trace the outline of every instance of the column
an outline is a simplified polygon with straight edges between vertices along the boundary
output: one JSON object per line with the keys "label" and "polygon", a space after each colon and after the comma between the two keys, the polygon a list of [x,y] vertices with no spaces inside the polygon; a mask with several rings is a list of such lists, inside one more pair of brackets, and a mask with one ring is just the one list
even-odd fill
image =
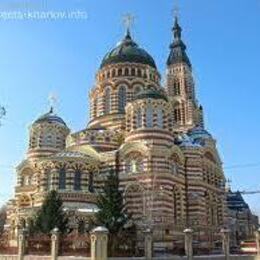
{"label": "column", "polygon": [[224,229],[221,229],[220,233],[222,234],[222,244],[223,252],[225,256],[225,260],[229,260],[230,259],[229,255],[230,257],[230,230],[226,228],[222,228]]}
{"label": "column", "polygon": [[152,260],[153,250],[153,237],[152,230],[148,228],[144,231],[145,241],[144,240],[145,246],[144,244],[145,258],[147,260]]}
{"label": "column", "polygon": [[255,232],[256,240],[257,254],[257,256],[260,260],[260,228]]}
{"label": "column", "polygon": [[23,229],[19,231],[18,238],[18,260],[24,260],[25,253],[26,247],[26,231],[27,230]]}
{"label": "column", "polygon": [[193,230],[189,228],[188,228],[183,231],[185,236],[185,253],[187,257],[188,260],[192,260],[193,258],[193,245],[192,247],[193,238],[192,233],[193,235]]}
{"label": "column", "polygon": [[108,229],[104,227],[98,227],[91,231],[91,260],[106,260],[108,259],[107,254],[108,233]]}
{"label": "column", "polygon": [[60,233],[58,228],[54,228],[52,232],[51,241],[51,260],[56,260],[58,259],[59,245],[59,237]]}

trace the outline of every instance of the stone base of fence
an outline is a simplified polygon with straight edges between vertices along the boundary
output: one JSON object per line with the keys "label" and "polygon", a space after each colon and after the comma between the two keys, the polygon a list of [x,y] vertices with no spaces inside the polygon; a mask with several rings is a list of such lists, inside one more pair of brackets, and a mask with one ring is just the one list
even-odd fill
{"label": "stone base of fence", "polygon": [[[260,260],[260,256],[254,256],[242,255],[236,256],[232,255],[234,256],[230,256],[230,260]],[[193,259],[196,260],[225,260],[224,256],[217,255],[219,256],[194,256]],[[60,256],[59,255],[58,260],[91,260],[91,258],[89,257],[82,257],[64,256]],[[188,257],[183,257],[173,256],[171,257],[153,257],[153,260],[186,260],[187,258]],[[25,256],[24,260],[49,260],[52,258],[49,256],[32,256],[28,255],[26,256]],[[119,257],[113,258],[107,258],[110,260],[143,260],[146,258],[144,257]],[[16,260],[18,259],[18,255],[0,255],[0,260]]]}

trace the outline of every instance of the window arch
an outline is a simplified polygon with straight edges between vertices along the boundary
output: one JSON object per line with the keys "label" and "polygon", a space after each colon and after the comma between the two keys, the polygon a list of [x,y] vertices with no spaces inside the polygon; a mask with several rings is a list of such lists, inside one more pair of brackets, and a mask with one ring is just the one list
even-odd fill
{"label": "window arch", "polygon": [[77,191],[81,190],[81,178],[82,174],[80,170],[76,170],[74,177],[74,190]]}
{"label": "window arch", "polygon": [[93,172],[90,172],[89,175],[88,186],[89,192],[92,192],[90,193],[94,192],[94,183]]}
{"label": "window arch", "polygon": [[158,108],[157,111],[157,125],[159,128],[163,128],[163,112],[161,108]]}
{"label": "window arch", "polygon": [[142,111],[140,108],[137,110],[136,117],[136,128],[141,128],[142,126]]}
{"label": "window arch", "polygon": [[134,88],[134,95],[136,95],[142,90],[142,86],[140,85],[136,85]]}
{"label": "window arch", "polygon": [[64,190],[62,189],[66,189],[66,172],[65,168],[61,168],[63,169],[60,169],[59,174],[59,189]]}
{"label": "window arch", "polygon": [[120,86],[118,93],[118,108],[119,112],[123,112],[125,111],[126,99],[126,87],[124,86]]}
{"label": "window arch", "polygon": [[107,87],[105,90],[104,100],[105,106],[105,114],[109,114],[111,110],[111,91],[110,87]]}
{"label": "window arch", "polygon": [[150,104],[147,108],[146,115],[146,127],[148,128],[152,128],[153,126],[153,109],[151,105]]}

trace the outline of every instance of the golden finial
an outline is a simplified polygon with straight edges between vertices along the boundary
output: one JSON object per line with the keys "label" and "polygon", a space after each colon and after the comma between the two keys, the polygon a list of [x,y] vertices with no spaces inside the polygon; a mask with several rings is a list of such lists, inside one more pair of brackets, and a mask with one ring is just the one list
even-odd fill
{"label": "golden finial", "polygon": [[179,1],[178,0],[174,0],[174,7],[172,12],[174,19],[175,20],[179,18],[180,12]]}
{"label": "golden finial", "polygon": [[127,36],[128,35],[130,34],[130,30],[134,23],[135,18],[132,14],[128,13],[124,15],[123,18],[123,23],[126,29]]}
{"label": "golden finial", "polygon": [[55,93],[50,93],[48,97],[48,100],[50,109],[50,113],[53,113],[54,111],[57,107],[58,100],[57,95],[53,94]]}

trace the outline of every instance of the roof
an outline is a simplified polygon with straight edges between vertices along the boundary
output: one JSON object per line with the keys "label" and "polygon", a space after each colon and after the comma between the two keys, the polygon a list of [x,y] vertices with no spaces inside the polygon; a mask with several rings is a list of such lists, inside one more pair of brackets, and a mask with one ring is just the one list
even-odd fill
{"label": "roof", "polygon": [[133,63],[139,63],[143,64],[148,65],[156,69],[156,65],[154,60],[151,55],[147,53],[144,49],[140,48],[132,39],[129,31],[128,31],[125,37],[117,46],[107,53],[103,59],[103,60],[100,67],[102,69],[104,66],[112,64],[128,62]]}
{"label": "roof", "polygon": [[135,100],[150,98],[153,99],[162,99],[166,101],[168,101],[167,97],[166,96],[163,92],[158,90],[154,88],[149,88],[141,91],[136,95]]}
{"label": "roof", "polygon": [[191,63],[188,56],[186,52],[186,46],[182,40],[181,37],[182,29],[179,24],[178,21],[177,17],[176,17],[174,26],[172,30],[173,30],[174,36],[174,42],[170,45],[170,49],[171,49],[167,62],[167,64],[168,66],[180,63],[185,63],[190,67],[191,67]]}
{"label": "roof", "polygon": [[37,124],[46,122],[49,123],[54,123],[62,125],[66,127],[67,127],[67,126],[63,119],[55,114],[53,110],[53,108],[51,108],[49,112],[45,114],[44,114],[37,119],[35,120],[33,124]]}
{"label": "roof", "polygon": [[241,211],[245,209],[249,209],[249,207],[247,203],[244,200],[240,192],[239,191],[235,192],[231,192],[231,190],[227,195],[227,205],[230,210],[234,210]]}
{"label": "roof", "polygon": [[200,126],[198,126],[188,131],[188,135],[194,140],[201,139],[212,139],[212,136],[207,130]]}

